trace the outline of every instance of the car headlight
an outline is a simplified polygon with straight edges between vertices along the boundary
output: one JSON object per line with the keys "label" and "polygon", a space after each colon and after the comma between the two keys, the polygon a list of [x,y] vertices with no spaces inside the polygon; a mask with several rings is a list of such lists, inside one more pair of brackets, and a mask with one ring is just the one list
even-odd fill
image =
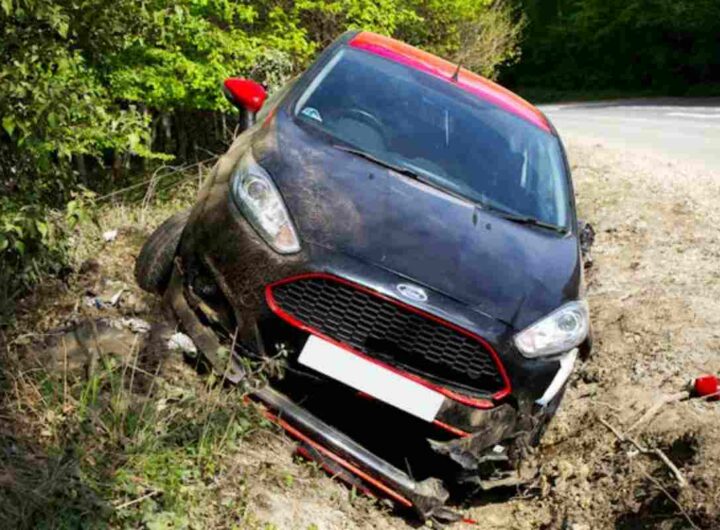
{"label": "car headlight", "polygon": [[588,335],[589,327],[589,309],[586,301],[582,300],[567,303],[532,325],[517,334],[514,339],[515,344],[524,356],[532,358],[547,356],[568,351],[582,343]]}
{"label": "car headlight", "polygon": [[231,184],[231,189],[234,202],[257,231],[270,246],[279,253],[288,254],[300,251],[300,244],[297,234],[281,196],[268,173],[254,159],[249,150],[241,159],[233,172]]}

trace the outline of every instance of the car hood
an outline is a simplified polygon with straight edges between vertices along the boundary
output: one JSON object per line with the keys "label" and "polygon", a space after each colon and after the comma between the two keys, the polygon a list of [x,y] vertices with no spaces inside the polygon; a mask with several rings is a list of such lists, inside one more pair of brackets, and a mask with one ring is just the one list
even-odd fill
{"label": "car hood", "polygon": [[456,299],[478,311],[520,330],[579,294],[581,265],[576,237],[516,224],[483,211],[471,204],[359,157],[333,147],[327,139],[298,126],[288,118],[278,117],[253,145],[254,156],[271,174],[282,195],[303,241],[337,251],[391,271],[403,278]]}

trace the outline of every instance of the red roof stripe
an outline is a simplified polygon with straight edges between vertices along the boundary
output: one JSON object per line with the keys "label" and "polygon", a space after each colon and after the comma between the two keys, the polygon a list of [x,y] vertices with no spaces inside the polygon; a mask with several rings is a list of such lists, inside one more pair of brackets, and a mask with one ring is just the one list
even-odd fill
{"label": "red roof stripe", "polygon": [[[444,79],[450,82],[457,68],[455,64],[424,51],[394,39],[369,32],[361,32],[350,41],[350,46],[358,48]],[[518,116],[548,132],[552,131],[545,117],[535,106],[503,87],[477,74],[461,68],[457,82],[457,86]]]}

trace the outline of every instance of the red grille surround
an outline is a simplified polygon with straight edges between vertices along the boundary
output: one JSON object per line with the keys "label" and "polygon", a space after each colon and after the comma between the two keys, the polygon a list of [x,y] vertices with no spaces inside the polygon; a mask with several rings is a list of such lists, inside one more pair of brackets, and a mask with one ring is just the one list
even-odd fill
{"label": "red grille surround", "polygon": [[509,395],[511,391],[511,386],[505,370],[497,354],[490,344],[483,338],[469,331],[443,319],[357,283],[326,273],[307,273],[286,278],[267,285],[265,291],[267,303],[271,310],[279,317],[291,325],[304,331],[322,338],[348,351],[382,367],[434,390],[455,401],[472,407],[486,409],[495,406],[491,400],[469,396],[431,381],[421,376],[396,366],[391,365],[327,334],[290,313],[282,307],[275,296],[274,289],[289,283],[305,280],[324,280],[351,287],[359,291],[370,295],[410,313],[420,316],[477,342],[490,357],[503,387],[492,394],[492,399],[499,400]]}

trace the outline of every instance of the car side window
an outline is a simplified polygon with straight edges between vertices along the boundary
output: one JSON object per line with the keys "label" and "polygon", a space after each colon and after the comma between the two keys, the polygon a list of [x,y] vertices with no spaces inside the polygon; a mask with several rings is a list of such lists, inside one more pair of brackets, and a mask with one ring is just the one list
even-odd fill
{"label": "car side window", "polygon": [[256,115],[256,122],[262,122],[267,116],[279,103],[295,84],[297,77],[295,77],[288,81],[270,95],[261,109]]}

